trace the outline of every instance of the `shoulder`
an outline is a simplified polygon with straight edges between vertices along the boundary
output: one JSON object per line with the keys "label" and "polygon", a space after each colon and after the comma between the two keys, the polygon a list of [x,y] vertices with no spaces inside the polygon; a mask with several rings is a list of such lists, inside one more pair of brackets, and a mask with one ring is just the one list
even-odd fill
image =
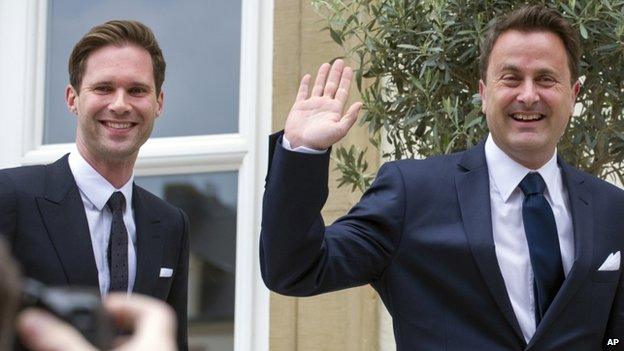
{"label": "shoulder", "polygon": [[566,164],[562,164],[562,168],[564,177],[568,186],[578,187],[592,198],[595,202],[608,204],[611,206],[615,205],[617,207],[624,206],[624,190],[621,188],[605,180],[583,171],[577,169]]}
{"label": "shoulder", "polygon": [[380,170],[380,174],[387,172],[393,172],[400,176],[404,182],[411,183],[415,182],[422,183],[446,181],[452,180],[459,169],[459,162],[464,152],[460,152],[452,154],[433,156],[423,159],[406,159],[386,162]]}
{"label": "shoulder", "polygon": [[0,169],[0,177],[6,179],[10,179],[18,183],[27,183],[38,179],[43,180],[49,175],[54,177],[71,175],[71,171],[69,166],[68,159],[69,154],[67,154],[52,163],[41,165],[36,165],[22,166],[10,168]]}
{"label": "shoulder", "polygon": [[8,168],[0,170],[0,186],[3,191],[10,189],[20,192],[31,193],[39,193],[43,191],[46,183],[53,184],[63,184],[73,180],[69,166],[67,162],[67,154],[53,163],[44,165],[36,165]]}
{"label": "shoulder", "polygon": [[145,204],[146,208],[150,211],[152,215],[157,216],[161,218],[174,218],[183,221],[185,221],[186,214],[180,208],[173,205],[153,194],[147,190],[135,184],[134,188],[134,192],[133,196],[139,197],[140,201]]}
{"label": "shoulder", "polygon": [[22,184],[27,185],[37,181],[38,180],[42,181],[45,176],[45,170],[46,166],[42,165],[37,165],[33,166],[24,166],[4,169],[0,170],[0,181],[5,182],[9,182],[15,185],[19,185]]}

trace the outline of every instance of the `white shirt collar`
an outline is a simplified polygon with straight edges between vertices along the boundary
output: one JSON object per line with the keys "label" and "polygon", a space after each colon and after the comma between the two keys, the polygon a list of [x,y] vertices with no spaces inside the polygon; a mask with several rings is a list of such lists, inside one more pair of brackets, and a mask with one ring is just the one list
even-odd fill
{"label": "white shirt collar", "polygon": [[545,182],[547,187],[546,191],[549,195],[554,203],[559,203],[563,201],[561,191],[555,191],[562,188],[561,179],[561,174],[557,164],[557,156],[556,149],[550,160],[540,168],[536,170],[531,170],[516,162],[497,146],[489,133],[485,145],[485,154],[491,181],[492,181],[499,191],[504,202],[508,202],[507,201],[524,177],[530,172],[537,172],[541,175]]}
{"label": "white shirt collar", "polygon": [[126,199],[127,204],[132,204],[132,195],[134,172],[128,181],[118,190],[111,184],[90,165],[75,147],[68,157],[69,166],[78,187],[92,205],[100,211],[102,211],[111,195],[116,191],[121,191]]}

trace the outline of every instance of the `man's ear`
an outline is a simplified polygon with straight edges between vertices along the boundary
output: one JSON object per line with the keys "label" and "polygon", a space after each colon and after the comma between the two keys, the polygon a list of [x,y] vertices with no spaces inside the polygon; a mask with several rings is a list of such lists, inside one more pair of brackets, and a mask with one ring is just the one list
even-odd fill
{"label": "man's ear", "polygon": [[579,80],[578,80],[573,84],[572,89],[572,97],[571,110],[571,114],[575,113],[574,112],[574,109],[576,104],[576,100],[579,93],[580,92],[581,84]]}
{"label": "man's ear", "polygon": [[161,113],[163,108],[164,100],[164,92],[161,90],[157,97],[157,105],[156,116],[158,117]]}
{"label": "man's ear", "polygon": [[485,115],[486,109],[486,94],[485,89],[486,91],[486,86],[482,79],[480,79],[479,82],[479,94],[481,99],[482,107],[482,111]]}
{"label": "man's ear", "polygon": [[79,96],[77,92],[71,84],[66,85],[65,95],[66,103],[69,111],[77,115],[78,113],[78,106],[77,108]]}

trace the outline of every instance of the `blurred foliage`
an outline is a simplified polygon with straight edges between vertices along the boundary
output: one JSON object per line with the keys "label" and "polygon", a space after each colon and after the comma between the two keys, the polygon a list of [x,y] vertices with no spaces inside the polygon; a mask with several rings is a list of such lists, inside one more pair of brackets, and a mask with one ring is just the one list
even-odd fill
{"label": "blurred foliage", "polygon": [[[480,43],[493,19],[523,5],[522,1],[421,0],[312,0],[312,4],[327,23],[326,29],[333,40],[344,48],[347,56],[355,63],[355,78],[365,107],[359,123],[368,126],[371,143],[382,152],[385,159],[402,159],[450,153],[467,149],[487,136],[486,121],[480,110],[478,57]],[[583,54],[581,62],[581,88],[576,111],[558,148],[560,155],[572,165],[603,178],[618,179],[624,184],[624,123],[622,118],[624,99],[624,1],[604,0],[539,1],[556,9],[580,31]],[[362,190],[368,187],[374,175],[367,171],[368,165],[362,161],[363,150],[352,147],[336,149],[335,157],[342,175],[340,182]]]}

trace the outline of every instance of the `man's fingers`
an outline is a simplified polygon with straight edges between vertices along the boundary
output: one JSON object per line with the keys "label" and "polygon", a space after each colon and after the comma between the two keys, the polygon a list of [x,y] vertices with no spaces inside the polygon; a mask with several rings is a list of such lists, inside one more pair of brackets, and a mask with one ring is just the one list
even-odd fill
{"label": "man's fingers", "polygon": [[344,61],[338,58],[333,64],[329,73],[327,81],[325,84],[323,95],[328,97],[333,98],[335,94],[342,76],[344,67]]}
{"label": "man's fingers", "polygon": [[337,100],[344,106],[348,98],[349,91],[351,82],[353,77],[353,72],[351,67],[345,67],[342,74],[338,88],[335,95],[336,100]]}
{"label": "man's fingers", "polygon": [[323,63],[320,67],[317,73],[317,74],[314,86],[312,92],[311,96],[322,96],[324,89],[325,83],[331,66],[327,63]]}
{"label": "man's fingers", "polygon": [[353,125],[357,119],[360,110],[362,106],[362,102],[357,102],[350,106],[350,107],[342,118],[339,122],[340,127],[343,131],[345,135]]}
{"label": "man's fingers", "polygon": [[24,345],[34,351],[82,351],[95,350],[95,348],[87,342],[79,332],[66,323],[54,317],[48,313],[37,309],[27,309],[18,316],[17,321],[17,330]]}
{"label": "man's fingers", "polygon": [[300,83],[299,89],[296,98],[296,102],[299,102],[307,99],[308,98],[309,86],[311,78],[310,74],[305,74]]}

